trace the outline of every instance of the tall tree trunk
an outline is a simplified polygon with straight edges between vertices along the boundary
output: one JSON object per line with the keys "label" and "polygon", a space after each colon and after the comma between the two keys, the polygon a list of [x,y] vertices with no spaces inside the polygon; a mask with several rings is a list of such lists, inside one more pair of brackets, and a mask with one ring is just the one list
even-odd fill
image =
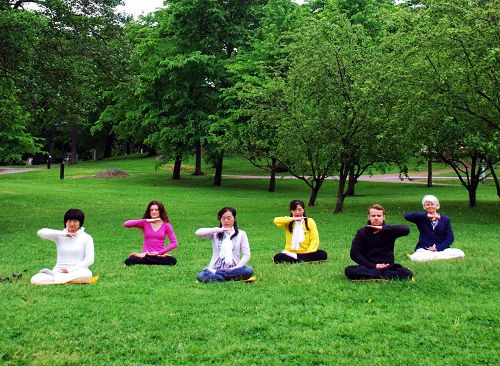
{"label": "tall tree trunk", "polygon": [[489,168],[492,176],[494,180],[496,188],[497,195],[500,199],[500,187],[499,180],[495,172],[494,168],[492,164],[488,163]]}
{"label": "tall tree trunk", "polygon": [[127,141],[126,146],[126,155],[131,155],[131,145],[130,141]]}
{"label": "tall tree trunk", "polygon": [[148,147],[148,156],[155,156],[156,154],[156,150],[152,147]]}
{"label": "tall tree trunk", "polygon": [[73,164],[77,164],[77,123],[73,122],[71,129],[71,150],[70,163]]}
{"label": "tall tree trunk", "polygon": [[276,159],[274,158],[272,158],[271,171],[268,189],[268,192],[275,192],[276,180]]}
{"label": "tall tree trunk", "polygon": [[342,212],[344,202],[346,195],[345,189],[347,177],[349,173],[350,169],[346,171],[346,167],[344,163],[342,161],[339,171],[339,182],[336,199],[336,205],[334,210],[334,214],[336,214]]}
{"label": "tall tree trunk", "polygon": [[469,200],[469,207],[471,207],[471,208],[475,207],[477,202],[476,199],[476,189],[475,189],[472,187],[471,186],[468,190]]}
{"label": "tall tree trunk", "polygon": [[222,152],[216,159],[215,165],[214,184],[216,186],[221,186],[222,182],[222,178],[223,160],[224,156]]}
{"label": "tall tree trunk", "polygon": [[429,187],[429,188],[433,186],[433,171],[432,158],[429,153],[427,163],[427,187]]}
{"label": "tall tree trunk", "polygon": [[339,185],[337,193],[335,210],[334,211],[335,214],[343,212],[342,211],[344,202],[346,195],[344,192],[346,181],[345,176],[344,178],[340,177],[339,180]]}
{"label": "tall tree trunk", "polygon": [[182,155],[176,155],[175,159],[173,172],[172,179],[175,180],[179,180],[181,175],[181,169],[182,159]]}
{"label": "tall tree trunk", "polygon": [[351,167],[351,168],[349,171],[348,187],[346,193],[347,196],[355,196],[355,184],[357,183],[357,179],[354,172],[354,167]]}
{"label": "tall tree trunk", "polygon": [[112,153],[112,148],[115,140],[115,136],[112,134],[108,134],[106,137],[106,138],[103,155],[104,155],[104,158],[108,158],[111,157]]}
{"label": "tall tree trunk", "polygon": [[198,176],[200,176],[204,174],[202,170],[202,149],[200,140],[197,140],[195,146],[195,170],[193,174],[193,175]]}

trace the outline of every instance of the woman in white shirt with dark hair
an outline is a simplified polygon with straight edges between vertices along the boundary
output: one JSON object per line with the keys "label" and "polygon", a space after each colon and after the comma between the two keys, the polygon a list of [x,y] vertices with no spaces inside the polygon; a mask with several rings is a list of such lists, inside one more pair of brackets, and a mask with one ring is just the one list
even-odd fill
{"label": "woman in white shirt with dark hair", "polygon": [[250,258],[250,249],[246,233],[238,228],[236,217],[236,210],[231,207],[224,207],[218,213],[219,227],[198,229],[195,234],[212,240],[212,257],[210,262],[206,268],[198,274],[197,278],[199,282],[219,282],[231,280],[247,280],[253,275],[253,268],[247,265]]}
{"label": "woman in white shirt with dark hair", "polygon": [[86,233],[83,226],[84,220],[84,213],[78,209],[69,209],[64,216],[65,230],[56,230],[44,228],[39,230],[36,234],[42,238],[53,241],[56,245],[57,257],[56,265],[52,270],[45,268],[31,278],[31,283],[37,285],[45,285],[69,283],[80,283],[89,282],[92,277],[92,273],[88,267],[94,263],[94,245],[92,237]]}

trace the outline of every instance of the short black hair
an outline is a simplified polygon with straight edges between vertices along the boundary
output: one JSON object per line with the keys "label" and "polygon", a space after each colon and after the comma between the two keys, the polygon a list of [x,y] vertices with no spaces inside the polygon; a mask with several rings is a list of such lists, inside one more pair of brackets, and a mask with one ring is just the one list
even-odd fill
{"label": "short black hair", "polygon": [[78,220],[80,224],[80,227],[82,227],[84,223],[84,212],[79,209],[72,208],[67,211],[66,212],[64,216],[64,227],[66,227],[66,224],[68,220]]}

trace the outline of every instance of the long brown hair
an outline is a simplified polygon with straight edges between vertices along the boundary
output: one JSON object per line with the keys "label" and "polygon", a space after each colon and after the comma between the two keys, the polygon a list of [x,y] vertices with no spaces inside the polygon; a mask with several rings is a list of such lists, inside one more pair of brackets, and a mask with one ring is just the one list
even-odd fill
{"label": "long brown hair", "polygon": [[160,218],[165,222],[169,222],[168,216],[164,206],[161,201],[154,200],[150,202],[149,203],[145,212],[143,216],[143,219],[151,219],[150,210],[151,206],[156,205],[157,205],[160,213]]}

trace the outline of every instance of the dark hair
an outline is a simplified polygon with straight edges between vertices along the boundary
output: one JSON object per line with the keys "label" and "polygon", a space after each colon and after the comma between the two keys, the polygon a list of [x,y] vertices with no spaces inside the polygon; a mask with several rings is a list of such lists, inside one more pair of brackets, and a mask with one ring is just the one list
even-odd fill
{"label": "dark hair", "polygon": [[75,220],[79,221],[80,225],[80,227],[82,227],[84,223],[84,214],[80,209],[76,209],[72,208],[72,209],[67,210],[65,214],[64,215],[64,224],[65,228],[66,226],[67,221],[71,220]]}
{"label": "dark hair", "polygon": [[151,206],[156,205],[157,205],[160,213],[160,217],[162,221],[169,222],[168,216],[163,204],[160,201],[154,200],[150,202],[149,203],[143,216],[143,219],[151,219],[150,210]]}
{"label": "dark hair", "polygon": [[[222,227],[221,219],[223,214],[227,212],[231,212],[235,220],[234,223],[233,227],[235,231],[235,233],[229,238],[232,239],[238,235],[238,229],[236,217],[236,211],[234,208],[230,207],[224,207],[218,212],[217,216],[219,223],[219,227]],[[224,234],[222,233],[218,233],[217,236],[219,240],[223,240]]]}
{"label": "dark hair", "polygon": [[383,211],[384,216],[385,214],[385,210],[383,206],[379,204],[375,204],[371,205],[368,209],[368,214],[370,214],[370,210],[373,209],[379,210]]}
{"label": "dark hair", "polygon": [[[305,205],[304,201],[296,199],[296,200],[291,201],[289,206],[290,210],[290,211],[294,211],[297,207],[297,206],[301,206],[304,210],[303,217],[304,215],[306,228],[309,232],[308,220],[307,219],[307,215],[305,211]],[[290,232],[293,232],[293,226],[295,222],[296,221],[292,221],[288,224],[288,228]],[[291,218],[293,216],[291,212],[290,214]]]}

